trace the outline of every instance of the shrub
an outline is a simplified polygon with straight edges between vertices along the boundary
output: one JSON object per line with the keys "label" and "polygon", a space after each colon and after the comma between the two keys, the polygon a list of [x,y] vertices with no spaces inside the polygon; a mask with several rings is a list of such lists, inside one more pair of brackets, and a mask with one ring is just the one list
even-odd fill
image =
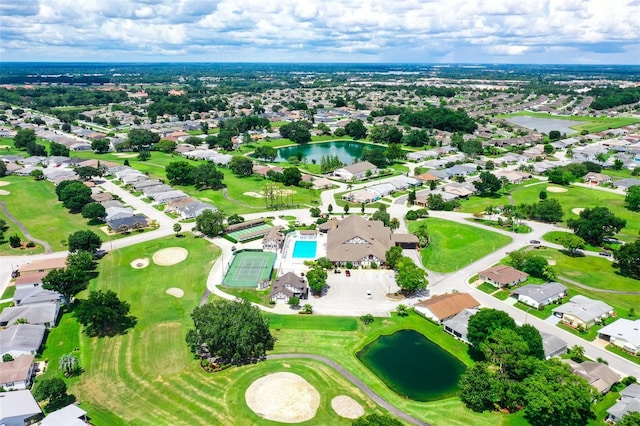
{"label": "shrub", "polygon": [[347,262],[346,264],[346,268],[349,269],[353,269],[353,263],[351,262]]}
{"label": "shrub", "polygon": [[374,317],[370,314],[367,314],[362,316],[361,315],[360,319],[366,326],[374,321]]}
{"label": "shrub", "polygon": [[10,246],[13,248],[17,248],[21,246],[21,241],[20,237],[16,234],[10,236],[9,239]]}
{"label": "shrub", "polygon": [[26,247],[31,248],[35,247],[37,245],[32,241],[28,241],[26,245]]}

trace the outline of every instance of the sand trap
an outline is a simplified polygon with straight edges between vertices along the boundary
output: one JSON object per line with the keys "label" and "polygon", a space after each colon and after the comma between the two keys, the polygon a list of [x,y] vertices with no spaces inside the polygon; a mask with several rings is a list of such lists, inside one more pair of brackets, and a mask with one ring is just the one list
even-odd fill
{"label": "sand trap", "polygon": [[299,375],[286,372],[280,372],[267,375],[253,382],[246,391],[245,400],[250,409],[260,416],[266,419],[286,423],[299,423],[312,419],[315,415],[320,403],[320,396],[318,391]]}
{"label": "sand trap", "polygon": [[0,187],[3,186],[11,185],[10,184],[11,182],[4,181],[0,181]]}
{"label": "sand trap", "polygon": [[0,195],[8,195],[11,193],[8,191],[4,190],[0,190]]}
{"label": "sand trap", "polygon": [[181,298],[184,296],[184,292],[182,289],[173,287],[168,289],[164,292],[167,294],[173,296],[177,298]]}
{"label": "sand trap", "polygon": [[579,214],[586,209],[582,208],[574,208],[570,211],[573,211],[571,212],[577,215],[581,215]]}
{"label": "sand trap", "polygon": [[264,196],[255,192],[244,192],[243,195],[249,196],[257,198],[261,198]]}
{"label": "sand trap", "polygon": [[545,189],[549,192],[556,193],[562,193],[567,192],[569,191],[565,188],[557,187],[553,186],[549,186]]}
{"label": "sand trap", "polygon": [[148,266],[150,262],[149,258],[138,258],[131,262],[131,266],[136,269],[140,269],[144,268]]}
{"label": "sand trap", "polygon": [[10,149],[11,147],[12,146],[6,145],[0,145],[0,149]]}
{"label": "sand trap", "polygon": [[118,153],[116,153],[112,155],[123,158],[133,158],[137,157],[137,154]]}
{"label": "sand trap", "polygon": [[163,266],[168,266],[176,264],[181,262],[185,260],[188,256],[188,252],[186,249],[179,247],[172,247],[160,250],[153,254],[153,261],[156,265]]}
{"label": "sand trap", "polygon": [[351,419],[355,419],[363,416],[365,412],[362,406],[356,401],[352,398],[344,395],[340,395],[332,399],[331,404],[334,411],[341,417]]}

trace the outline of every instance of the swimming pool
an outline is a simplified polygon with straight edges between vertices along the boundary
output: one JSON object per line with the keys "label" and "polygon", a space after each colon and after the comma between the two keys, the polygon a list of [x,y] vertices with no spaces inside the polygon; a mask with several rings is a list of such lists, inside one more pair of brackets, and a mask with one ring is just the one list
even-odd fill
{"label": "swimming pool", "polygon": [[315,241],[303,241],[297,240],[299,241],[295,241],[292,256],[294,258],[315,258],[316,254],[317,242]]}

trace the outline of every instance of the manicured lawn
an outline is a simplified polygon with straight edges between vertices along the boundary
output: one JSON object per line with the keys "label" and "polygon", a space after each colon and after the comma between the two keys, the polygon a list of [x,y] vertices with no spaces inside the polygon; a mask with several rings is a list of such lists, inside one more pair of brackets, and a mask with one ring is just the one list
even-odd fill
{"label": "manicured lawn", "polygon": [[[453,272],[485,256],[508,243],[512,240],[507,236],[471,226],[436,218],[423,219],[427,224],[429,233],[431,237],[431,245],[421,251],[423,265],[428,269],[439,272]],[[422,221],[408,223],[409,231],[413,232],[417,229]]]}
{"label": "manicured lawn", "polygon": [[269,297],[270,289],[261,290],[242,288],[224,286],[220,286],[221,290],[238,298],[246,299],[251,302],[256,303],[270,308]]}
{"label": "manicured lawn", "polygon": [[493,298],[494,297],[500,300],[505,300],[510,296],[511,292],[512,291],[506,290],[501,290],[493,294]]}
{"label": "manicured lawn", "polygon": [[15,293],[16,287],[15,285],[11,285],[7,287],[6,288],[4,292],[0,297],[0,300],[5,299],[12,299]]}
{"label": "manicured lawn", "polygon": [[552,315],[552,308],[559,306],[554,304],[545,306],[541,311],[537,309],[520,302],[515,302],[514,306],[523,311],[529,314],[541,319],[545,319]]}
{"label": "manicured lawn", "polygon": [[514,226],[509,226],[506,224],[500,225],[497,220],[493,220],[473,218],[467,219],[471,222],[479,223],[484,225],[493,227],[502,230],[510,232],[519,233],[531,233],[531,228],[524,224],[517,224]]}
{"label": "manicured lawn", "polygon": [[[566,235],[573,235],[573,232],[556,231],[552,231],[542,235],[542,240],[557,244],[561,244],[560,239]],[[597,251],[601,250],[601,248],[587,243],[584,248],[589,251]]]}
{"label": "manicured lawn", "polygon": [[606,349],[616,354],[637,364],[640,364],[640,356],[631,354],[622,350],[616,346],[610,344],[606,346]]}
{"label": "manicured lawn", "polygon": [[600,132],[607,130],[626,126],[640,121],[637,119],[625,117],[608,117],[602,116],[598,117],[584,116],[563,116],[544,113],[540,113],[525,111],[501,115],[496,116],[499,118],[506,118],[516,116],[527,116],[551,119],[559,119],[573,121],[589,122],[571,127],[577,131],[586,130],[590,133]]}
{"label": "manicured lawn", "polygon": [[477,287],[477,289],[484,292],[488,294],[491,294],[497,291],[499,289],[498,288],[489,283],[485,282],[484,282]]}
{"label": "manicured lawn", "polygon": [[[270,329],[279,331],[283,329],[308,330],[318,330],[337,331],[352,332],[357,330],[358,326],[357,318],[347,317],[322,316],[314,315],[288,315],[266,314],[269,319]],[[300,304],[304,304],[303,300]]]}

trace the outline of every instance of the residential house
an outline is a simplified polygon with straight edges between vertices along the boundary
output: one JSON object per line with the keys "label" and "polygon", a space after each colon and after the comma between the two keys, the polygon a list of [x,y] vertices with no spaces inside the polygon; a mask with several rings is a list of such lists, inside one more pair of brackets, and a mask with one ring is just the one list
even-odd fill
{"label": "residential house", "polygon": [[107,219],[107,225],[115,232],[127,232],[131,230],[141,229],[148,226],[148,219],[143,215],[131,215],[133,216],[122,217],[111,219]]}
{"label": "residential house", "polygon": [[496,265],[479,273],[479,278],[484,281],[492,284],[500,288],[509,287],[525,281],[529,278],[527,274],[512,267],[504,265]]}
{"label": "residential house", "polygon": [[101,192],[99,193],[95,193],[91,195],[91,199],[95,202],[102,203],[104,202],[113,200],[113,196],[111,193],[107,192]]}
{"label": "residential house", "polygon": [[607,410],[607,414],[606,421],[614,424],[622,419],[627,414],[635,412],[640,412],[640,384],[632,383],[622,390],[620,392],[620,396],[615,404]]}
{"label": "residential house", "polygon": [[23,324],[16,324],[16,325],[0,331],[0,356],[7,354],[11,355],[14,359],[22,355],[35,355],[42,344],[45,335],[46,327],[41,325]]}
{"label": "residential house", "polygon": [[182,219],[190,219],[198,217],[202,213],[207,210],[214,212],[218,209],[212,205],[199,201],[182,206],[180,206],[175,209],[176,211]]}
{"label": "residential house", "polygon": [[87,412],[81,408],[74,404],[70,404],[56,411],[54,411],[49,414],[40,422],[40,426],[84,426],[88,424]]}
{"label": "residential house", "polygon": [[453,195],[457,198],[464,198],[468,197],[476,192],[475,186],[469,183],[461,183],[453,182],[444,186],[442,189],[443,192]]}
{"label": "residential house", "polygon": [[531,174],[526,172],[509,170],[499,170],[492,173],[499,178],[505,177],[510,184],[520,184],[525,180],[531,178]]}
{"label": "residential house", "polygon": [[36,420],[42,413],[40,407],[29,390],[16,390],[18,391],[4,392],[0,393],[0,425],[7,426],[23,426],[26,424],[31,424],[31,419]]}
{"label": "residential house", "polygon": [[545,356],[545,359],[549,359],[553,357],[561,355],[567,351],[567,343],[561,338],[549,333],[541,332],[540,333],[542,340],[543,348]]}
{"label": "residential house", "polygon": [[470,344],[467,337],[468,327],[469,318],[477,313],[479,309],[464,309],[453,317],[442,322],[445,331],[460,340],[467,344]]}
{"label": "residential house", "polygon": [[36,286],[42,283],[42,279],[47,275],[48,275],[49,271],[42,272],[36,272],[22,273],[17,277],[15,279],[14,284],[17,288],[21,286]]}
{"label": "residential house", "polygon": [[593,386],[602,394],[608,393],[612,386],[618,382],[622,377],[618,374],[606,364],[590,361],[585,361],[581,363],[578,363],[570,359],[563,359],[562,362],[568,364],[573,373],[585,379],[589,384]]}
{"label": "residential house", "polygon": [[106,215],[104,220],[108,221],[126,218],[133,216],[134,212],[132,208],[123,206],[121,207],[110,206],[105,208]]}
{"label": "residential house", "polygon": [[17,286],[13,297],[13,301],[16,306],[44,303],[55,303],[59,304],[65,299],[59,292],[42,288],[38,283],[34,285],[23,285]]}
{"label": "residential house", "polygon": [[444,321],[452,318],[465,309],[479,309],[480,303],[468,293],[449,293],[434,296],[429,299],[419,302],[414,306],[415,310],[423,314],[428,318],[441,324]]}
{"label": "residential house", "polygon": [[47,272],[53,269],[60,269],[66,267],[66,256],[61,258],[49,259],[37,260],[23,265],[19,267],[19,271],[21,275],[24,273],[43,272]]}
{"label": "residential house", "polygon": [[320,190],[322,190],[327,189],[332,187],[334,183],[330,180],[326,178],[314,178],[312,181],[313,189]]}
{"label": "residential house", "polygon": [[163,192],[151,194],[149,198],[151,198],[159,204],[164,204],[169,201],[187,197],[187,194],[180,190],[172,190]]}
{"label": "residential house", "polygon": [[304,278],[300,277],[293,272],[289,272],[276,278],[272,285],[272,288],[269,296],[271,301],[276,302],[280,300],[288,302],[291,297],[297,297],[300,299],[308,299],[308,285]]}
{"label": "residential house", "polygon": [[619,189],[628,190],[631,186],[635,186],[640,185],[640,179],[630,178],[624,178],[626,179],[621,179],[613,182],[612,186],[615,188]]}
{"label": "residential house", "polygon": [[610,176],[599,173],[593,172],[588,172],[584,177],[584,181],[587,183],[595,185],[599,185],[603,184],[610,183],[612,180]]}
{"label": "residential house", "polygon": [[589,328],[599,321],[601,321],[613,315],[614,312],[612,307],[601,301],[591,299],[581,295],[578,295],[573,297],[566,303],[552,310],[553,314],[562,319],[562,322],[572,327],[580,327]]}
{"label": "residential house", "polygon": [[369,176],[375,176],[378,172],[377,166],[367,161],[362,161],[342,168],[336,169],[332,174],[346,181],[361,180]]}
{"label": "residential house", "polygon": [[365,203],[365,204],[374,202],[380,198],[379,194],[365,189],[359,189],[361,190],[352,191],[347,193],[342,196],[343,200],[358,204]]}
{"label": "residential house", "polygon": [[136,181],[131,184],[134,190],[136,191],[140,191],[144,189],[145,188],[162,184],[161,180],[155,179],[151,179],[144,177],[146,178],[142,179]]}
{"label": "residential house", "polygon": [[282,226],[277,226],[270,229],[268,233],[264,235],[262,242],[262,246],[264,251],[269,251],[276,252],[283,248],[284,240],[285,238],[282,232]]}
{"label": "residential house", "polygon": [[155,194],[165,192],[172,191],[175,189],[169,185],[165,184],[158,184],[154,185],[145,187],[142,189],[142,193],[144,197],[152,197],[154,193]]}
{"label": "residential house", "polygon": [[366,188],[366,191],[373,193],[378,199],[394,193],[396,190],[395,186],[389,183],[380,183]]}
{"label": "residential house", "polygon": [[9,390],[27,389],[31,384],[35,369],[34,361],[35,355],[27,354],[29,355],[21,355],[12,361],[4,362],[0,362],[0,387]]}
{"label": "residential house", "polygon": [[536,309],[540,309],[549,304],[561,299],[567,295],[567,287],[557,282],[552,282],[539,285],[529,284],[512,291],[512,294],[517,300]]}
{"label": "residential house", "polygon": [[9,327],[14,325],[18,320],[23,319],[29,324],[38,325],[42,325],[48,327],[55,327],[60,306],[59,303],[53,302],[42,303],[7,307],[0,312],[0,327]]}
{"label": "residential house", "polygon": [[347,262],[352,263],[354,267],[367,266],[373,263],[379,266],[384,264],[386,251],[391,247],[396,245],[392,237],[391,229],[387,227],[380,221],[368,221],[357,215],[352,215],[336,223],[328,230],[327,241],[327,256],[331,262],[344,266]]}
{"label": "residential house", "polygon": [[633,321],[625,318],[621,318],[597,331],[599,332],[599,337],[622,349],[635,355],[640,355],[640,319]]}

